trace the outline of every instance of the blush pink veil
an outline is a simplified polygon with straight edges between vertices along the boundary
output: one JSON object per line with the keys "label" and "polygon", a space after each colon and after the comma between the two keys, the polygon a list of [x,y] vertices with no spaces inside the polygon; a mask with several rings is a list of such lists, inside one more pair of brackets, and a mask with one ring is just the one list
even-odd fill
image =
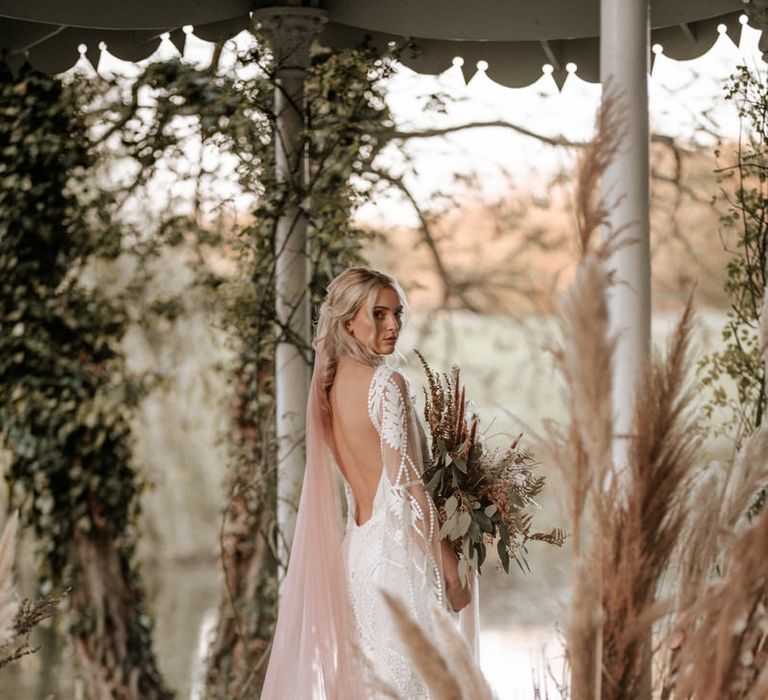
{"label": "blush pink veil", "polygon": [[343,523],[339,482],[331,456],[330,427],[322,378],[328,361],[322,344],[318,343],[307,406],[306,435],[306,467],[287,572],[285,578],[271,653],[261,696],[263,700],[333,700],[365,698],[366,692],[354,643],[355,635],[342,552]]}

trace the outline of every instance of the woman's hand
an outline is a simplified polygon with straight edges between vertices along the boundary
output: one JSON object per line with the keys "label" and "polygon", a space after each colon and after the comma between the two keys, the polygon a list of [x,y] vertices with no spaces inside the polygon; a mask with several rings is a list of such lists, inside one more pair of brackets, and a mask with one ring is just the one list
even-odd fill
{"label": "woman's hand", "polygon": [[443,574],[445,578],[446,588],[446,593],[449,602],[454,612],[458,612],[469,604],[471,600],[471,591],[469,587],[469,578],[466,586],[461,586],[460,579],[458,573],[458,560],[454,552],[447,539],[443,538],[440,542],[443,568]]}
{"label": "woman's hand", "polygon": [[454,612],[458,612],[465,607],[471,602],[471,592],[469,588],[469,580],[464,588],[458,579],[448,579],[446,582],[446,593],[450,604]]}

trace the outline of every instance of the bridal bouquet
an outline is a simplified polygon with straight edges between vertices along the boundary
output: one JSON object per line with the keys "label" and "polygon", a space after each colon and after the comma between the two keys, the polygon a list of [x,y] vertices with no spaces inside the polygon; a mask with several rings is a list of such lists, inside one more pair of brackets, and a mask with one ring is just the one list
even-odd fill
{"label": "bridal bouquet", "polygon": [[431,436],[431,455],[422,478],[435,503],[441,525],[440,538],[447,537],[459,559],[459,574],[463,585],[470,570],[480,571],[486,556],[486,547],[495,542],[502,566],[507,574],[511,558],[524,570],[529,567],[525,557],[527,541],[538,540],[559,546],[564,542],[564,533],[555,527],[550,533],[532,532],[532,515],[527,509],[540,507],[534,499],[542,490],[546,479],[533,473],[537,464],[530,450],[521,448],[519,435],[508,448],[487,448],[482,434],[478,431],[479,417],[468,409],[464,388],[460,382],[460,369],[454,365],[450,375],[433,371],[420,352],[416,351],[427,377],[425,417]]}

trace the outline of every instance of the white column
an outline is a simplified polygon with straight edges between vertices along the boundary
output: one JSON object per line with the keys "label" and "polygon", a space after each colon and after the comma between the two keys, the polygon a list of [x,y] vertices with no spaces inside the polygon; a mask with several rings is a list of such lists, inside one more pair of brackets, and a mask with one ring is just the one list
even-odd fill
{"label": "white column", "polygon": [[648,80],[649,52],[649,0],[601,0],[600,70],[604,97],[608,92],[618,101],[624,132],[617,154],[603,177],[602,186],[603,200],[609,208],[609,229],[614,230],[625,227],[621,238],[635,241],[616,253],[609,262],[609,267],[616,269],[619,284],[612,289],[610,307],[612,329],[619,332],[614,372],[614,455],[620,465],[625,464],[637,377],[650,356],[650,322],[649,165]]}
{"label": "white column", "polygon": [[[275,288],[277,317],[279,322],[275,372],[277,451],[277,511],[278,523],[283,537],[280,541],[280,559],[285,562],[292,542],[305,463],[305,420],[310,378],[310,369],[307,358],[311,339],[309,285],[309,264],[307,250],[307,221],[301,210],[305,204],[288,207],[277,223]],[[302,192],[307,183],[307,162],[301,133],[304,127],[304,82],[309,60],[309,46],[322,28],[326,16],[319,9],[296,7],[274,7],[254,12],[254,20],[261,24],[262,33],[273,51],[276,74],[275,106],[276,124],[275,140],[277,180],[282,183],[289,183],[294,192]]]}
{"label": "white column", "polygon": [[[638,377],[649,360],[651,332],[650,273],[649,166],[648,73],[649,60],[650,12],[649,0],[601,0],[600,69],[603,96],[610,95],[616,100],[624,131],[616,156],[604,175],[601,185],[603,200],[609,209],[609,231],[624,228],[621,239],[634,241],[620,250],[608,262],[609,267],[616,270],[618,283],[611,291],[609,306],[612,330],[619,333],[613,376],[614,443],[613,456],[619,469],[626,466],[633,411]],[[651,647],[649,638],[644,646],[647,664],[644,670],[638,700],[651,700]]]}

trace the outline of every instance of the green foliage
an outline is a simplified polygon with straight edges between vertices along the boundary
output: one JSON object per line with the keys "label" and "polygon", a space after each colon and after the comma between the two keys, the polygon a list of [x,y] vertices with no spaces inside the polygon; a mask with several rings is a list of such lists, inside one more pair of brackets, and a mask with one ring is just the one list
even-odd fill
{"label": "green foliage", "polygon": [[74,95],[59,83],[24,67],[15,81],[5,72],[0,87],[0,178],[0,436],[12,455],[7,477],[13,503],[22,506],[26,521],[32,524],[43,548],[45,577],[54,585],[61,585],[68,575],[69,548],[75,531],[104,526],[123,537],[123,544],[130,547],[141,482],[131,462],[130,416],[143,392],[142,382],[127,373],[119,345],[126,326],[126,312],[98,289],[84,289],[77,275],[92,256],[113,257],[121,250],[118,229],[104,224],[102,195],[92,192],[88,177],[93,161]]}
{"label": "green foliage", "polygon": [[[242,153],[236,147],[236,140],[230,130],[240,130],[238,117],[230,115],[226,130],[219,133],[220,145],[228,139],[230,151],[239,159],[237,170],[241,186],[248,186],[259,195],[250,221],[237,231],[238,258],[242,266],[240,275],[222,288],[228,311],[228,322],[255,357],[272,359],[276,341],[286,329],[279,328],[275,311],[274,290],[276,230],[278,221],[287,211],[298,210],[307,219],[311,278],[309,293],[314,307],[319,303],[330,280],[348,266],[362,262],[361,247],[370,234],[352,224],[351,213],[371,195],[364,177],[375,146],[373,135],[390,120],[380,84],[391,70],[391,57],[378,57],[370,51],[359,49],[342,52],[316,50],[305,84],[306,98],[305,125],[301,137],[310,162],[309,187],[302,187],[295,181],[281,181],[276,177],[272,134],[276,127],[276,116],[273,112],[274,79],[266,68],[250,80],[237,83],[236,87],[255,100],[258,112],[264,115],[263,131],[252,152]],[[303,347],[309,364],[311,360],[311,348]],[[252,54],[242,57],[246,63],[260,54]]]}
{"label": "green foliage", "polygon": [[[225,322],[254,360],[271,359],[279,333],[274,303],[275,241],[277,222],[286,212],[298,209],[308,222],[312,279],[309,292],[314,303],[319,302],[329,280],[349,265],[361,262],[361,246],[370,234],[352,225],[351,212],[371,195],[365,176],[372,156],[383,145],[375,143],[375,134],[391,121],[380,85],[391,70],[392,56],[380,57],[365,49],[338,52],[316,49],[306,81],[305,127],[300,136],[310,161],[309,185],[303,188],[297,181],[282,181],[276,177],[273,134],[277,124],[273,106],[275,83],[272,67],[259,49],[241,53],[234,68],[224,75],[212,68],[198,70],[177,60],[149,67],[139,82],[152,87],[158,116],[152,123],[170,124],[174,115],[196,115],[196,137],[234,159],[237,182],[242,191],[253,195],[255,205],[247,217],[230,223],[227,231],[210,240],[224,247],[240,268],[235,275],[222,275],[212,284],[225,308]],[[122,138],[130,153],[158,153],[178,143],[154,127],[151,135],[140,133],[134,140]],[[168,220],[166,228],[189,225],[189,220]],[[304,346],[308,363],[311,359],[311,349]]]}
{"label": "green foliage", "polygon": [[[754,74],[745,66],[740,66],[726,86],[726,99],[735,101],[747,135],[740,139],[735,164],[720,170],[717,174],[730,210],[721,217],[721,234],[725,248],[732,256],[727,264],[724,288],[730,302],[727,322],[722,332],[724,349],[702,359],[699,368],[702,383],[710,389],[711,397],[705,407],[705,414],[711,419],[718,409],[726,417],[718,431],[733,438],[736,447],[761,424],[765,409],[765,368],[760,341],[760,318],[766,279],[766,261],[768,230],[768,193],[765,188],[768,168],[768,89],[760,76]],[[735,396],[723,385],[726,378],[735,388]],[[733,195],[726,192],[733,188]]]}

